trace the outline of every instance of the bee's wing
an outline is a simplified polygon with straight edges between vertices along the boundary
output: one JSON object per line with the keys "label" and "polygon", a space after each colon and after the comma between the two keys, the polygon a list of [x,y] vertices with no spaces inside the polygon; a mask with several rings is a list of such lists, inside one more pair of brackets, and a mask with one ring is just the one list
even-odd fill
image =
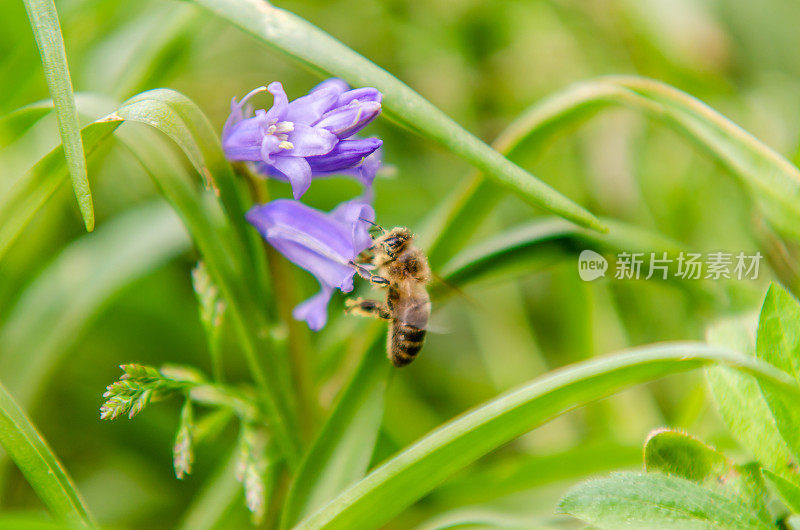
{"label": "bee's wing", "polygon": [[477,301],[458,287],[453,285],[439,275],[435,272],[431,271],[431,276],[434,284],[435,290],[439,295],[435,297],[438,300],[444,297],[444,293],[457,296],[467,301],[470,305],[477,306],[479,305]]}

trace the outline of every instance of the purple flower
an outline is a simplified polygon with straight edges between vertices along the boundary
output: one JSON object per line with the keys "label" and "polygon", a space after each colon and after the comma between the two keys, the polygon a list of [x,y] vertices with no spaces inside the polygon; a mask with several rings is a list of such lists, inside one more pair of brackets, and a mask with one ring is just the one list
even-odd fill
{"label": "purple flower", "polygon": [[322,328],[327,320],[327,307],[334,290],[339,289],[344,292],[352,292],[355,269],[349,264],[365,249],[373,244],[367,228],[375,216],[373,208],[362,199],[357,199],[341,204],[328,214],[293,200],[279,199],[263,205],[254,206],[245,217],[270,244],[292,262],[313,274],[320,283],[321,291],[295,308],[293,312],[294,319],[306,321],[311,329],[316,331]]}
{"label": "purple flower", "polygon": [[[375,88],[362,88],[351,90],[341,79],[329,79],[316,87],[308,94],[290,102],[279,82],[253,90],[238,102],[234,99],[231,105],[231,113],[223,129],[222,138],[223,148],[228,160],[256,162],[257,172],[291,182],[294,198],[299,199],[309,187],[313,176],[319,174],[346,173],[351,169],[362,164],[366,158],[379,148],[382,142],[377,139],[348,139],[381,112],[381,93]],[[273,96],[273,106],[268,110],[259,109],[254,113],[244,105],[253,95],[268,90]],[[363,169],[357,174],[365,184],[371,184],[374,175]]]}

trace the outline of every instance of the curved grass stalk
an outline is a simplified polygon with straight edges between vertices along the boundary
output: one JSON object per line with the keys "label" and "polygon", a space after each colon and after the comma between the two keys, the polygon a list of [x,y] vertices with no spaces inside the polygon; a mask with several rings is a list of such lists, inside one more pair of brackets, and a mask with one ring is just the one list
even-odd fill
{"label": "curved grass stalk", "polygon": [[[294,426],[292,397],[279,380],[279,373],[286,373],[277,365],[284,360],[277,358],[266,333],[269,327],[255,295],[247,280],[257,274],[246,264],[247,258],[237,263],[231,257],[246,255],[241,252],[237,254],[243,243],[222,234],[236,231],[230,224],[237,222],[226,215],[207,209],[203,195],[194,185],[175,173],[171,164],[158,152],[132,135],[120,131],[128,146],[184,221],[202,255],[212,277],[228,303],[230,318],[241,339],[244,353],[275,436],[290,466],[296,465],[299,458],[299,443]],[[169,112],[168,108],[156,102],[154,112],[147,109],[150,104],[146,99],[121,108],[118,114],[134,121],[140,120],[162,131],[162,127],[180,127],[181,120]],[[198,149],[187,136],[182,139],[189,150]],[[159,116],[161,126],[149,122]],[[261,365],[261,358],[266,364],[266,371]],[[221,222],[224,229],[216,225]]]}
{"label": "curved grass stalk", "polygon": [[90,514],[69,476],[44,440],[27,417],[4,387],[0,384],[0,444],[16,464],[38,496],[45,504],[52,515],[59,520],[84,527],[95,527]]}
{"label": "curved grass stalk", "polygon": [[717,364],[727,365],[754,376],[797,402],[800,398],[800,390],[789,375],[753,358],[736,354],[730,350],[699,343],[667,343],[633,349],[613,355],[597,358],[553,371],[464,414],[443,425],[379,466],[363,479],[344,491],[326,506],[302,521],[296,528],[311,529],[350,529],[373,528],[383,524],[432,490],[451,475],[482,456],[536,427],[570,410],[633,385],[672,374]]}
{"label": "curved grass stalk", "polygon": [[57,13],[53,0],[24,0],[25,5],[42,60],[45,77],[54,102],[63,149],[75,194],[87,231],[93,231],[95,222],[92,197],[88,179],[81,132],[64,45]]}
{"label": "curved grass stalk", "polygon": [[389,73],[308,22],[288,11],[274,7],[260,0],[191,0],[197,4],[221,17],[315,71],[341,77],[355,86],[373,86],[383,93],[382,105],[388,116],[403,126],[424,137],[438,142],[483,172],[487,176],[528,202],[584,226],[603,231],[604,227],[592,214],[510,161],[459,125],[429,102]]}
{"label": "curved grass stalk", "polygon": [[[751,190],[762,205],[762,211],[769,221],[784,233],[800,238],[800,171],[784,157],[705,104],[689,95],[661,82],[634,76],[602,77],[576,84],[534,105],[507,128],[494,144],[498,150],[507,154],[530,140],[539,140],[568,125],[591,116],[596,111],[610,105],[621,105],[667,121],[685,136],[699,145],[721,162]],[[468,238],[502,195],[502,190],[477,174],[452,196],[444,208],[438,212],[426,229],[428,254],[434,266],[449,259]]]}

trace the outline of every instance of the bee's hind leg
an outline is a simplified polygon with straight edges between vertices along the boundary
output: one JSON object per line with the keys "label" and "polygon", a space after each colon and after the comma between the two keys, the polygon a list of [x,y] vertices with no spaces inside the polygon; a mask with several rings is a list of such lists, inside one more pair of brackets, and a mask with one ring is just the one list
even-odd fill
{"label": "bee's hind leg", "polygon": [[391,313],[386,303],[375,300],[358,298],[354,299],[347,299],[345,302],[345,312],[359,316],[389,320],[391,319]]}

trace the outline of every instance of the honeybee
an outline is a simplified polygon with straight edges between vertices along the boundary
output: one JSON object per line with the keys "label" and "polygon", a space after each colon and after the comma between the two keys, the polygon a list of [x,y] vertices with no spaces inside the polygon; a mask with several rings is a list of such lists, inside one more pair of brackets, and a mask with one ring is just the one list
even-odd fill
{"label": "honeybee", "polygon": [[[354,265],[360,276],[367,278],[374,286],[387,289],[386,301],[356,298],[347,300],[345,309],[347,313],[390,321],[390,327],[387,339],[387,356],[396,367],[406,366],[414,360],[422,348],[431,311],[431,302],[426,287],[430,280],[431,274],[426,255],[413,244],[414,236],[407,228],[397,227],[387,232],[375,225],[383,234],[373,238],[373,245],[360,254]],[[363,265],[371,265],[376,274],[372,274]]]}

